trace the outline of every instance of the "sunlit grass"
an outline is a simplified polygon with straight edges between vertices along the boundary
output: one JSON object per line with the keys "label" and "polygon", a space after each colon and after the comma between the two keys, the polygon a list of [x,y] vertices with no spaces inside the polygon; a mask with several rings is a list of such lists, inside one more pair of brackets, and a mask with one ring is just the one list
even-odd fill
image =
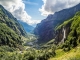
{"label": "sunlit grass", "polygon": [[62,49],[60,49],[56,50],[56,56],[52,58],[48,59],[51,60],[80,60],[80,46],[77,47],[67,52],[62,51]]}

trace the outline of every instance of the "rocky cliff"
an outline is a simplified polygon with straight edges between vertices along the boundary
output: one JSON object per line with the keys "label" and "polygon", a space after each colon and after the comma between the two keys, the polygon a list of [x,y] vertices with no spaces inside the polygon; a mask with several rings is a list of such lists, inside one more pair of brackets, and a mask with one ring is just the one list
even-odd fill
{"label": "rocky cliff", "polygon": [[55,28],[55,39],[54,37],[55,41],[55,44],[58,44],[59,42],[64,43],[68,36],[71,30],[70,28],[72,21],[73,20],[69,20],[67,21],[63,21],[65,22]]}
{"label": "rocky cliff", "polygon": [[56,28],[55,40],[55,44],[56,42],[58,45],[59,41],[61,44],[64,43],[63,46],[64,47],[66,48],[67,46],[69,50],[71,47],[74,47],[78,45],[79,43],[80,45],[80,11],[76,13],[74,17],[66,21],[60,25]]}

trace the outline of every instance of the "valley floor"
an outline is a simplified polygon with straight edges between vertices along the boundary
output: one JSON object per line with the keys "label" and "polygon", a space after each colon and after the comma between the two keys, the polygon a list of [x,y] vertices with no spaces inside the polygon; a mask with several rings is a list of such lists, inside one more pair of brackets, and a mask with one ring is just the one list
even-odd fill
{"label": "valley floor", "polygon": [[77,46],[77,47],[67,52],[65,52],[61,49],[56,50],[56,56],[49,59],[50,60],[80,60],[80,46]]}
{"label": "valley floor", "polygon": [[[51,58],[49,60],[76,60],[80,60],[80,45],[79,45],[73,49],[69,50],[71,51],[64,52],[63,49],[58,49],[54,52],[56,52],[56,55],[53,57],[52,58],[51,53],[53,54],[51,51],[50,55],[49,54],[48,52],[48,55],[45,55],[43,54],[47,54],[48,51],[47,52],[45,51],[46,52],[42,51],[34,50],[35,49],[31,50],[30,49],[27,51],[22,51],[8,52],[0,52],[0,60],[36,60],[38,59],[35,59],[38,57],[39,59],[38,60],[48,60],[49,59],[46,59],[44,59],[44,56],[47,58],[48,56],[51,56]],[[34,56],[34,54],[35,54],[35,55]],[[38,56],[38,55],[39,55],[40,56]]]}

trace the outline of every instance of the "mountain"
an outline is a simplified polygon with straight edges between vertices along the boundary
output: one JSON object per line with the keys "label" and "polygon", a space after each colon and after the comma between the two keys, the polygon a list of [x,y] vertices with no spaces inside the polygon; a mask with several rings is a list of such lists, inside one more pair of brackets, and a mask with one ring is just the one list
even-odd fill
{"label": "mountain", "polygon": [[6,45],[10,47],[17,47],[18,48],[21,44],[22,46],[22,37],[21,39],[22,36],[27,37],[27,34],[22,26],[12,14],[8,11],[1,5],[0,6],[0,46]]}
{"label": "mountain", "polygon": [[19,20],[20,24],[22,24],[26,32],[31,33],[32,33],[32,32],[34,29],[34,27],[27,24],[27,23],[20,21]]}
{"label": "mountain", "polygon": [[72,47],[76,47],[79,43],[80,45],[80,11],[76,13],[74,17],[70,19],[65,21],[60,25],[56,28],[55,40],[57,44],[58,43],[60,42],[60,44],[64,43],[63,46],[64,47],[68,47],[68,48]]}
{"label": "mountain", "polygon": [[[5,10],[3,6],[0,5],[0,60],[66,60],[64,59],[69,60],[80,60],[80,9],[79,11],[80,4],[79,4],[74,7],[57,12],[53,15],[50,15],[39,24],[37,26],[34,31],[34,33],[37,35],[36,37],[35,35],[26,33],[24,29],[20,23],[18,22],[16,18],[14,18],[12,14],[6,10]],[[39,43],[43,43],[38,45],[36,42],[37,42],[37,37],[38,36],[39,37],[38,42]],[[27,37],[28,34],[28,38],[24,38]],[[23,40],[24,42],[22,45]],[[25,23],[24,25],[26,25]],[[48,43],[45,43],[46,42]]]}
{"label": "mountain", "polygon": [[55,38],[56,32],[55,33],[55,28],[65,21],[73,17],[76,13],[76,12],[80,11],[80,4],[79,4],[75,6],[67,9],[64,9],[58,12],[54,12],[56,13],[50,15],[45,19],[40,22],[42,23],[37,24],[36,28],[34,30],[34,34],[38,36],[39,38],[38,39],[38,43],[42,43],[50,41],[50,40]]}

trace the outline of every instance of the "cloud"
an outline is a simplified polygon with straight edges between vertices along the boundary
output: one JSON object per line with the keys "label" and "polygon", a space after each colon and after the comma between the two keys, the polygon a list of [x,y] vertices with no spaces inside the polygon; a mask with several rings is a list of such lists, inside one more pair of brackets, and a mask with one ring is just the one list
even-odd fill
{"label": "cloud", "polygon": [[52,14],[63,9],[69,8],[74,6],[78,4],[79,2],[80,4],[80,0],[42,0],[44,3],[40,9],[39,10],[41,13],[41,15],[46,16],[50,14]]}
{"label": "cloud", "polygon": [[[24,0],[0,0],[0,4],[4,6],[7,10],[11,12],[14,16],[15,17],[19,20],[20,20],[29,24],[30,25],[36,24],[40,22],[37,20],[32,20],[31,16],[29,16],[25,10],[25,5],[23,1]],[[36,21],[36,22],[35,23],[35,21]]]}

